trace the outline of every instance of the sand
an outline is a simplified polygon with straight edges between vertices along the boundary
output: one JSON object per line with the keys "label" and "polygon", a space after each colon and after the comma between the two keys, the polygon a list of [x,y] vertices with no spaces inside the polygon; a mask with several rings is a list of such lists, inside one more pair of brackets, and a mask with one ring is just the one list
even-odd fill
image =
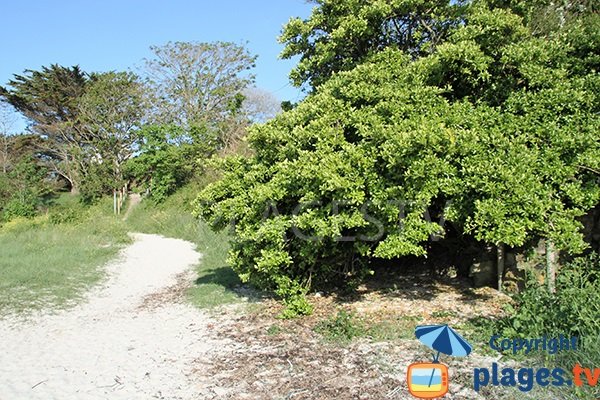
{"label": "sand", "polygon": [[193,244],[181,240],[169,239],[156,235],[134,234],[135,242],[120,253],[119,259],[107,266],[108,278],[104,284],[91,290],[80,305],[55,313],[43,313],[24,321],[13,316],[0,320],[0,400],[41,399],[47,400],[126,399],[203,399],[203,389],[198,381],[198,365],[221,347],[222,343],[210,337],[211,317],[183,302],[160,302],[152,307],[142,306],[149,297],[175,284],[183,275],[191,280],[194,276],[185,273],[199,261],[200,254],[195,251]]}

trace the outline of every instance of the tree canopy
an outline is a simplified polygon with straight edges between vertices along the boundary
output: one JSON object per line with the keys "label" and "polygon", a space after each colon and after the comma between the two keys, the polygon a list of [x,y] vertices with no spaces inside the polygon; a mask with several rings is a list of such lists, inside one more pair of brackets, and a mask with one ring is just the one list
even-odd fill
{"label": "tree canopy", "polygon": [[[600,49],[597,35],[585,36],[588,28],[597,24],[598,15],[589,15],[585,21],[575,21],[558,34],[536,36],[525,18],[508,8],[481,1],[467,4],[441,2],[443,12],[437,18],[442,26],[449,27],[434,47],[418,48],[391,46],[370,50],[339,72],[305,69],[324,81],[299,106],[252,130],[249,140],[255,154],[249,158],[232,158],[223,162],[224,179],[209,186],[198,197],[197,212],[221,230],[233,222],[233,242],[230,260],[243,279],[274,289],[286,299],[290,311],[304,313],[308,307],[301,295],[312,286],[360,278],[374,259],[426,254],[426,246],[432,235],[443,236],[447,232],[427,216],[441,214],[460,233],[485,243],[519,246],[535,238],[549,238],[565,251],[580,252],[585,246],[578,217],[600,202],[599,76],[589,56],[580,47]],[[351,21],[371,15],[364,10],[404,5],[417,26],[422,17],[420,7],[431,2],[324,2],[314,10],[309,21],[332,22],[323,16],[335,11],[340,15],[333,21]],[[322,39],[307,54],[338,54],[329,39]],[[377,32],[380,37],[381,17],[360,26],[360,32]],[[337,45],[359,45],[342,35]],[[461,10],[460,24],[449,10]],[[318,38],[339,38],[331,32]]]}
{"label": "tree canopy", "polygon": [[[199,161],[217,153],[245,151],[244,138],[248,127],[253,121],[264,120],[275,114],[279,108],[272,96],[253,86],[252,70],[256,58],[244,46],[226,42],[171,42],[161,46],[153,46],[154,57],[146,61],[143,78],[131,72],[85,72],[77,66],[67,67],[54,64],[17,75],[4,87],[0,87],[0,100],[22,114],[28,122],[28,131],[35,140],[35,149],[31,154],[36,164],[44,167],[47,175],[43,178],[58,184],[60,180],[75,193],[81,193],[84,201],[93,201],[131,182],[149,191],[156,201],[162,199],[201,170]],[[0,167],[5,178],[16,161],[14,141],[0,131]],[[169,161],[159,159],[165,156]]]}
{"label": "tree canopy", "polygon": [[310,87],[316,87],[323,83],[334,73],[351,69],[371,55],[389,47],[401,50],[413,57],[417,57],[432,53],[438,45],[444,42],[452,31],[464,21],[465,1],[431,0],[398,0],[388,1],[380,0],[358,1],[314,0],[317,5],[308,19],[292,18],[285,26],[279,41],[285,45],[282,58],[301,57],[298,64],[291,73],[291,80],[297,87],[307,83]]}
{"label": "tree canopy", "polygon": [[154,56],[146,61],[146,68],[157,99],[161,122],[178,124],[185,127],[197,125],[213,125],[223,121],[230,117],[231,113],[236,111],[243,100],[242,93],[247,86],[253,82],[255,76],[248,71],[253,68],[257,56],[252,56],[245,47],[228,42],[205,43],[201,42],[170,42],[162,46],[151,46]]}
{"label": "tree canopy", "polygon": [[40,71],[28,70],[22,75],[15,75],[13,79],[8,82],[8,88],[0,86],[0,98],[10,104],[28,120],[30,131],[44,139],[41,144],[46,155],[46,159],[52,171],[67,180],[73,189],[77,192],[80,181],[80,172],[74,154],[80,146],[79,130],[76,125],[78,114],[78,101],[85,91],[90,78],[78,66],[66,67],[53,64],[48,67],[43,67]]}

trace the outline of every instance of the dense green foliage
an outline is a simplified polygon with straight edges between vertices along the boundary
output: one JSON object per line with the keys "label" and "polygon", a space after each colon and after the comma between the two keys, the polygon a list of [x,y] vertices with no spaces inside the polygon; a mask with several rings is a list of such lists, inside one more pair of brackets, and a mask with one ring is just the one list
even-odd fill
{"label": "dense green foliage", "polygon": [[48,173],[48,168],[37,160],[35,156],[35,138],[29,135],[15,135],[11,136],[0,137],[3,141],[10,157],[5,157],[5,162],[0,173],[0,222],[9,220],[18,217],[31,217],[35,215],[38,207],[52,190],[52,186],[45,179]]}
{"label": "dense green foliage", "polygon": [[[559,249],[575,253],[585,248],[577,218],[599,202],[600,143],[597,136],[600,126],[600,79],[594,57],[582,56],[581,47],[599,48],[598,36],[587,36],[585,27],[597,25],[599,16],[593,14],[548,37],[537,37],[520,15],[476,1],[464,9],[466,20],[448,31],[446,40],[420,55],[392,48],[375,53],[350,71],[336,73],[296,108],[253,130],[248,139],[255,153],[251,158],[235,157],[222,162],[223,179],[201,192],[196,210],[218,230],[234,222],[234,234],[230,262],[243,279],[273,290],[284,297],[290,312],[303,313],[311,311],[303,296],[311,286],[351,281],[368,273],[369,262],[375,258],[391,259],[408,255],[425,255],[427,242],[433,235],[444,236],[446,231],[429,217],[443,215],[456,231],[485,243],[520,246],[533,239],[551,238]],[[312,13],[316,19],[331,4],[327,3]]]}
{"label": "dense green foliage", "polygon": [[461,23],[465,8],[465,1],[430,0],[354,1],[315,0],[318,5],[308,19],[293,18],[287,23],[279,40],[286,45],[281,57],[288,58],[300,55],[301,59],[291,74],[291,81],[298,86],[306,82],[314,88],[328,80],[334,72],[349,70],[373,54],[389,47],[401,50],[415,57],[430,54],[440,44],[446,40],[450,31]]}
{"label": "dense green foliage", "polygon": [[[307,85],[314,88],[325,82],[336,72],[349,70],[373,55],[387,48],[400,50],[416,58],[434,53],[438,46],[448,41],[456,29],[474,21],[470,4],[487,3],[500,13],[487,23],[483,20],[479,21],[484,28],[480,33],[489,37],[484,40],[491,44],[506,32],[506,40],[512,40],[510,25],[506,31],[493,22],[504,18],[504,10],[521,18],[534,37],[549,36],[578,24],[585,18],[600,11],[600,7],[592,0],[568,0],[559,2],[548,0],[492,0],[485,2],[480,1],[416,0],[372,0],[364,1],[312,0],[317,6],[306,20],[292,18],[285,26],[279,41],[286,46],[281,56],[285,59],[300,55],[300,60],[289,76],[296,86]],[[597,59],[598,51],[594,39],[588,40],[589,36],[593,37],[599,35],[594,23],[580,23],[588,35],[580,37],[580,45],[590,52],[585,57]]]}
{"label": "dense green foliage", "polygon": [[594,340],[600,336],[600,322],[597,317],[597,306],[600,300],[600,257],[596,252],[584,257],[579,257],[562,267],[560,272],[557,276],[557,290],[556,295],[549,294],[542,285],[533,278],[528,282],[528,287],[516,297],[516,306],[512,306],[507,310],[508,317],[500,323],[501,332],[508,337],[556,337],[560,335],[566,335],[577,336],[587,340]]}
{"label": "dense green foliage", "polygon": [[124,166],[127,161],[135,155],[135,148],[139,141],[139,130],[146,112],[147,104],[144,93],[145,89],[137,76],[131,73],[119,72],[108,72],[110,73],[94,74],[93,82],[89,84],[86,91],[78,101],[78,114],[77,122],[79,126],[81,150],[75,156],[81,166],[83,181],[81,192],[84,198],[90,200],[101,198],[105,194],[113,190],[117,190],[125,185]]}
{"label": "dense green foliage", "polygon": [[19,161],[6,175],[6,186],[4,186],[6,203],[1,206],[5,220],[9,220],[16,217],[31,217],[35,215],[39,199],[44,193],[45,188],[39,183],[46,173],[44,169],[36,164],[29,156]]}
{"label": "dense green foliage", "polygon": [[164,201],[167,197],[186,184],[198,169],[197,161],[205,158],[213,152],[214,144],[206,135],[205,129],[194,127],[187,129],[174,125],[148,125],[140,130],[139,154],[126,164],[126,171],[136,185],[142,189],[147,190],[151,199],[156,203]]}

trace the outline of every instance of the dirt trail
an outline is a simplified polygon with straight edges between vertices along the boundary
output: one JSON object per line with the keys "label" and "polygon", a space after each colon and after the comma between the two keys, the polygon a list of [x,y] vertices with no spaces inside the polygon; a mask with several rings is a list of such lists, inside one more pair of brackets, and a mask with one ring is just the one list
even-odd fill
{"label": "dirt trail", "polygon": [[124,214],[122,219],[125,220],[127,219],[132,211],[141,201],[141,195],[137,193],[131,193],[128,197],[128,205],[125,214]]}
{"label": "dirt trail", "polygon": [[150,302],[146,301],[176,285],[183,279],[191,282],[190,267],[198,262],[200,255],[189,242],[154,235],[134,234],[135,243],[123,250],[118,260],[108,266],[109,277],[106,284],[91,291],[86,302],[74,308],[54,314],[39,315],[27,321],[22,321],[12,317],[0,320],[0,400],[41,399],[79,400],[94,399],[201,399],[202,388],[188,377],[194,368],[197,372],[198,360],[206,360],[222,345],[207,335],[212,323],[208,316],[186,304],[177,302]]}

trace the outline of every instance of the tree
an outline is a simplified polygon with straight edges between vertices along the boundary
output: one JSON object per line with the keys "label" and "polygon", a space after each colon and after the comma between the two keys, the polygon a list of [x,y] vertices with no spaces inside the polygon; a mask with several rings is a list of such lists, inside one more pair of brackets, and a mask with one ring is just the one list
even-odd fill
{"label": "tree", "polygon": [[514,13],[522,17],[534,36],[546,36],[551,35],[571,25],[581,19],[600,11],[600,5],[593,0],[494,0],[489,2],[494,6],[509,9]]}
{"label": "tree", "polygon": [[14,134],[5,136],[0,135],[0,142],[3,146],[2,153],[6,154],[3,168],[0,172],[0,210],[2,214],[1,220],[9,220],[15,217],[30,217],[36,214],[38,204],[54,189],[49,179],[49,172],[39,153],[39,137],[31,134]]}
{"label": "tree", "polygon": [[254,67],[256,56],[252,56],[243,46],[227,42],[202,43],[198,42],[170,42],[163,46],[151,46],[155,58],[146,60],[146,67],[151,85],[156,94],[158,122],[169,124],[173,123],[188,128],[194,125],[213,127],[229,118],[241,101],[241,94],[248,85],[253,82],[254,76],[248,71]]}
{"label": "tree", "polygon": [[349,70],[363,61],[369,56],[388,47],[401,50],[414,57],[418,57],[434,52],[437,46],[445,41],[452,31],[463,22],[466,1],[432,0],[395,0],[391,1],[371,0],[367,1],[347,0],[313,0],[317,5],[308,19],[293,18],[285,25],[279,40],[285,47],[281,55],[285,60],[300,55],[300,61],[291,73],[290,78],[294,85],[299,86],[306,84],[310,87],[315,88],[329,79],[334,72]]}
{"label": "tree", "polygon": [[38,205],[43,197],[48,194],[49,190],[48,184],[44,180],[48,174],[47,169],[39,164],[32,156],[28,155],[20,159],[7,174],[6,178],[9,194],[4,203],[0,200],[0,205],[3,210],[3,220],[9,220],[18,217],[33,217],[37,212]]}
{"label": "tree", "polygon": [[281,102],[270,92],[255,86],[251,86],[246,88],[243,93],[244,99],[242,105],[242,113],[251,121],[255,123],[263,123],[273,118],[281,112]]}
{"label": "tree", "polygon": [[[86,178],[95,181],[89,188],[93,190],[87,196],[92,198],[101,194],[108,189],[117,190],[125,184],[124,165],[134,154],[138,148],[139,138],[139,129],[143,124],[146,111],[146,89],[137,76],[131,73],[119,72],[109,72],[94,75],[93,81],[78,101],[77,116],[77,123],[83,145],[79,157],[87,164]],[[99,175],[104,177],[98,180]]]}
{"label": "tree", "polygon": [[199,146],[195,146],[187,138],[195,132],[188,133],[181,127],[173,125],[147,125],[140,130],[140,139],[139,154],[127,162],[127,173],[136,184],[147,190],[151,198],[156,204],[163,201],[178,188],[182,186],[189,181],[196,167],[194,160],[204,156]]}
{"label": "tree", "polygon": [[[297,107],[252,130],[249,141],[254,153],[250,158],[236,157],[222,161],[223,178],[200,193],[195,210],[217,229],[234,226],[230,262],[244,280],[278,291],[292,312],[302,313],[308,310],[303,295],[310,287],[357,279],[366,274],[373,259],[392,259],[409,255],[424,256],[431,235],[444,236],[446,231],[426,216],[443,211],[446,219],[459,232],[484,244],[519,246],[541,238],[551,240],[554,248],[577,254],[585,247],[578,218],[600,202],[600,146],[597,133],[600,127],[600,78],[595,70],[582,71],[578,42],[570,38],[582,31],[576,23],[570,33],[541,38],[533,35],[522,18],[509,10],[495,8],[484,2],[473,2],[465,11],[465,24],[457,27],[430,53],[416,57],[410,51],[388,48],[372,55],[351,70],[334,74]],[[593,35],[585,45],[597,49],[600,45]]]}
{"label": "tree", "polygon": [[9,150],[10,142],[9,134],[11,134],[16,123],[16,117],[8,104],[0,100],[0,169],[2,173],[6,174],[11,163],[11,159]]}
{"label": "tree", "polygon": [[54,64],[49,67],[42,67],[41,71],[28,70],[22,75],[14,75],[13,79],[9,81],[8,88],[0,87],[0,97],[11,105],[29,121],[29,130],[44,139],[42,151],[47,155],[46,161],[53,172],[61,176],[68,181],[73,192],[77,192],[80,179],[80,167],[75,155],[80,151],[81,143],[79,132],[76,122],[78,114],[78,100],[84,93],[89,80],[87,76],[78,66],[70,67],[65,67]]}
{"label": "tree", "polygon": [[220,155],[237,154],[249,154],[249,150],[245,139],[248,133],[248,129],[252,124],[264,122],[276,116],[281,110],[281,103],[268,91],[253,86],[245,89],[243,93],[240,97],[240,102],[228,120],[221,124],[220,131],[220,137],[217,138]]}

